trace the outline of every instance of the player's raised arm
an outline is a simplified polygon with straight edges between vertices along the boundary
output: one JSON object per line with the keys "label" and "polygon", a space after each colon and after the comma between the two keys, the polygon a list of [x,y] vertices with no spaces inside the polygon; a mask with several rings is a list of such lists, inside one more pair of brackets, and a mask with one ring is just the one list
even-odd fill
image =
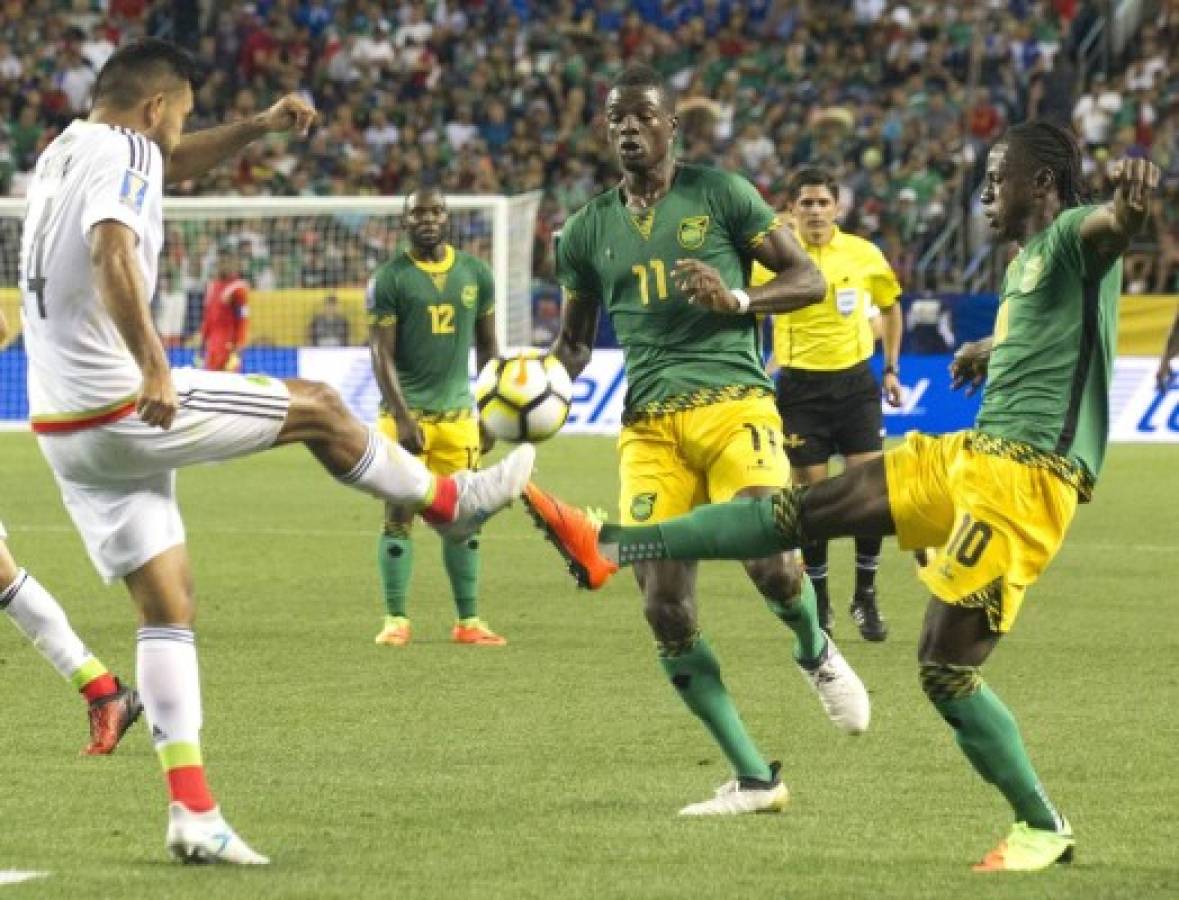
{"label": "player's raised arm", "polygon": [[139,369],[143,379],[137,406],[138,415],[146,424],[166,429],[170,427],[177,411],[178,402],[166,354],[151,320],[149,299],[141,277],[136,254],[136,234],[129,226],[117,221],[104,219],[92,227],[90,234],[90,260],[97,292]]}
{"label": "player's raised arm", "polygon": [[1136,158],[1126,158],[1113,162],[1108,173],[1116,187],[1113,199],[1085,217],[1079,228],[1080,239],[1107,267],[1124,253],[1131,241],[1142,229],[1149,217],[1152,194],[1159,184],[1160,174],[1158,167],[1148,160]]}
{"label": "player's raised arm", "polygon": [[293,131],[305,136],[317,118],[316,110],[297,94],[288,94],[277,101],[268,109],[245,120],[185,134],[180,137],[167,161],[166,176],[168,183],[175,183],[202,175],[268,133]]}

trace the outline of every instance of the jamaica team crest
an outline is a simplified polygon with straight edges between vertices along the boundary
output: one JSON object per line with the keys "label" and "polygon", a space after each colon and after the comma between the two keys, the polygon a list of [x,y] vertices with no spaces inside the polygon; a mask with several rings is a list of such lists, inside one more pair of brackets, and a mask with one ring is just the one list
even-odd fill
{"label": "jamaica team crest", "polygon": [[654,492],[636,494],[632,500],[630,510],[631,517],[638,522],[642,522],[647,520],[652,516],[657,496],[658,495]]}
{"label": "jamaica team crest", "polygon": [[710,220],[708,215],[686,217],[680,221],[677,233],[677,240],[681,247],[688,250],[696,250],[703,246]]}

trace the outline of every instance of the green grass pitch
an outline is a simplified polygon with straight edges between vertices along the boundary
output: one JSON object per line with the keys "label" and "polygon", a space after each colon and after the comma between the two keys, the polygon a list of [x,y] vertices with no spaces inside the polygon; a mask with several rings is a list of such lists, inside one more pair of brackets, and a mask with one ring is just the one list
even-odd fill
{"label": "green grass pitch", "polygon": [[[880,590],[893,634],[883,646],[860,642],[845,612],[852,567],[846,545],[833,550],[832,586],[839,608],[836,637],[872,692],[875,713],[869,734],[849,739],[832,728],[790,661],[791,643],[734,564],[709,564],[700,578],[701,620],[721,659],[727,683],[763,751],[782,760],[793,802],[782,815],[706,821],[677,820],[678,806],[703,798],[729,775],[718,752],[662,679],[629,576],[597,595],[575,592],[557,559],[517,508],[495,520],[486,531],[483,614],[512,641],[505,649],[454,647],[447,640],[453,614],[434,536],[421,528],[413,600],[414,644],[399,650],[373,646],[381,615],[373,557],[381,513],[378,503],[333,484],[300,448],[181,473],[180,482],[200,601],[198,632],[205,704],[204,743],[211,781],[230,822],[274,863],[266,870],[203,869],[169,864],[163,850],[165,791],[146,731],[138,725],[111,759],[82,759],[83,704],[12,628],[0,625],[0,869],[46,870],[44,881],[0,887],[5,897],[172,898],[334,898],[1141,897],[1179,895],[1176,748],[1179,737],[1179,625],[1175,580],[1179,527],[1179,448],[1114,447],[1094,503],[1082,509],[1060,557],[1030,596],[1015,631],[994,654],[986,676],[1017,713],[1042,777],[1078,831],[1077,862],[1035,877],[982,877],[967,868],[1005,832],[1010,818],[1002,799],[971,772],[917,686],[913,651],[924,598],[909,560],[886,543]],[[133,673],[135,621],[122,587],[105,588],[92,571],[30,435],[2,435],[3,517],[19,559],[61,598],[83,638],[118,673]],[[540,480],[580,503],[616,504],[614,449],[606,439],[565,438],[542,447]]]}

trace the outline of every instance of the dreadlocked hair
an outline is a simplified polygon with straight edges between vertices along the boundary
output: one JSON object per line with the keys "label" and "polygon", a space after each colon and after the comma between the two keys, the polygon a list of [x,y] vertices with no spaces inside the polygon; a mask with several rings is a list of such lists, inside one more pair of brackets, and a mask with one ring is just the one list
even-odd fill
{"label": "dreadlocked hair", "polygon": [[1082,159],[1080,148],[1075,138],[1068,130],[1048,120],[1038,119],[1013,126],[1006,131],[1003,139],[1023,160],[1035,167],[1049,168],[1053,175],[1058,195],[1065,208],[1080,206],[1084,203]]}

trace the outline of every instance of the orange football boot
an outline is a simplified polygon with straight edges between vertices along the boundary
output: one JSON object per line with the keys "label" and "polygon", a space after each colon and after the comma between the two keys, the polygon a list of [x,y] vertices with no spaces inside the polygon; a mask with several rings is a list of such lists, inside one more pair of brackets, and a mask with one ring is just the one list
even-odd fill
{"label": "orange football boot", "polygon": [[492,631],[488,625],[478,618],[471,618],[457,621],[452,629],[451,638],[454,643],[483,646],[503,646],[507,644],[507,639]]}
{"label": "orange football boot", "polygon": [[88,717],[91,741],[83,751],[83,755],[108,755],[114,752],[125,732],[132,726],[142,713],[143,707],[136,689],[124,686],[116,679],[118,690],[114,693],[91,702],[88,709]]}
{"label": "orange football boot", "polygon": [[531,482],[525,487],[522,500],[535,522],[568,563],[570,571],[580,587],[595,590],[601,588],[618,569],[618,565],[601,555],[598,544],[598,536],[601,525],[586,513],[563,502]]}

